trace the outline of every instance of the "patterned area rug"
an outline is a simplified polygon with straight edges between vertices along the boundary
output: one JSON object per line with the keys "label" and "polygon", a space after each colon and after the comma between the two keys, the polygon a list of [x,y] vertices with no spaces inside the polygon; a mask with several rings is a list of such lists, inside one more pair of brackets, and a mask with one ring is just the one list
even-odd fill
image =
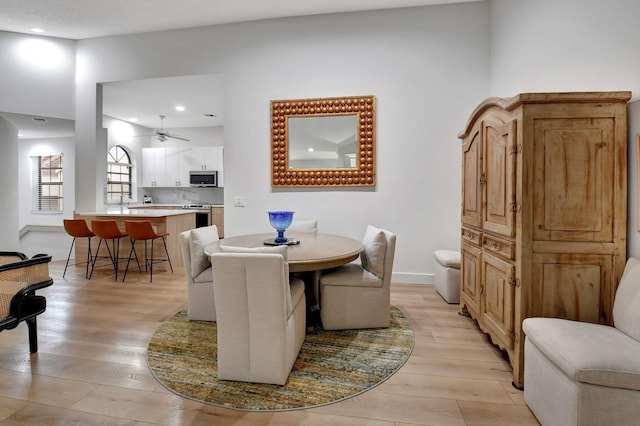
{"label": "patterned area rug", "polygon": [[153,374],[166,388],[183,397],[222,407],[250,411],[279,411],[300,409],[329,404],[361,393],[383,382],[399,369],[407,360],[413,348],[414,336],[409,322],[398,308],[391,307],[391,326],[387,329],[374,329],[335,331],[318,330],[307,335],[298,357],[294,364],[288,380],[284,386],[217,380],[216,322],[188,321],[185,311],[181,311],[159,327],[152,337],[148,351],[148,364]]}

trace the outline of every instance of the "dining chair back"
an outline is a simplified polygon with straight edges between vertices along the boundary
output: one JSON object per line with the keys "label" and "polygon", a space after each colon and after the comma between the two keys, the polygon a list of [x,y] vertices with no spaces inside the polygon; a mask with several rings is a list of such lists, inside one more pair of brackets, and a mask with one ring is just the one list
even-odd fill
{"label": "dining chair back", "polygon": [[242,252],[226,252],[216,253],[211,256],[217,319],[217,337],[218,379],[284,385],[300,350],[305,336],[305,302],[304,284],[301,280],[289,277],[287,265],[283,254],[262,252],[253,252],[249,249],[237,249]]}
{"label": "dining chair back", "polygon": [[311,233],[317,233],[317,220],[294,220],[291,224],[287,229],[288,232]]}
{"label": "dining chair back", "polygon": [[213,281],[213,273],[210,258],[203,250],[206,246],[219,240],[219,233],[216,225],[211,225],[207,227],[201,227],[181,232],[179,236],[187,290],[187,316],[189,320],[206,321],[216,321],[216,314]]}
{"label": "dining chair back", "polygon": [[93,258],[91,248],[91,238],[95,236],[95,235],[87,225],[85,219],[64,219],[63,222],[64,228],[67,234],[72,237],[71,245],[63,273],[63,278],[65,275],[69,265],[70,257],[72,252],[77,238],[87,238],[88,247],[86,255],[86,260],[83,262],[76,262],[71,266],[77,265],[86,264],[85,278],[89,279],[89,266],[91,265]]}

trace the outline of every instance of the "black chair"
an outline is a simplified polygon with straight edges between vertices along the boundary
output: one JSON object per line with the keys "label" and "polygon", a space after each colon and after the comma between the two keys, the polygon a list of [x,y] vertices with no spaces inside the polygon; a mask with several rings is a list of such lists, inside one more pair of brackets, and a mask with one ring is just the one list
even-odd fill
{"label": "black chair", "polygon": [[28,327],[30,354],[38,351],[36,316],[46,311],[46,297],[34,294],[36,290],[51,286],[53,282],[49,275],[48,264],[51,260],[51,255],[37,254],[30,259],[22,253],[0,251],[0,331],[16,328],[20,322],[25,321]]}

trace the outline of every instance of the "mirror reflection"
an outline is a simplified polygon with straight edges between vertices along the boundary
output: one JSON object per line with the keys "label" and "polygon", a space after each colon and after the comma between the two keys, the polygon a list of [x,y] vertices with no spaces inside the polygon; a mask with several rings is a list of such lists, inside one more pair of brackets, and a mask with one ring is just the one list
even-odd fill
{"label": "mirror reflection", "polygon": [[318,168],[356,168],[357,119],[356,115],[346,115],[331,117],[326,116],[318,117],[292,117],[288,120],[289,142],[289,168],[299,169]]}
{"label": "mirror reflection", "polygon": [[271,106],[272,114],[271,132],[272,187],[288,187],[375,186],[375,96],[360,96],[358,97],[326,98],[272,101]]}

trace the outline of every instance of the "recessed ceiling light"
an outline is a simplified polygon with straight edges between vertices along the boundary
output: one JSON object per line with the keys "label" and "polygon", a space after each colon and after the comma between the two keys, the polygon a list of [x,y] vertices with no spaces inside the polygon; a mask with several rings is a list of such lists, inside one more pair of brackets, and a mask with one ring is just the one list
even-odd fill
{"label": "recessed ceiling light", "polygon": [[136,122],[139,120],[135,117],[130,117],[129,120],[131,122]]}
{"label": "recessed ceiling light", "polygon": [[32,28],[29,30],[35,33],[43,33],[46,31],[42,29],[37,27],[33,27],[35,28]]}
{"label": "recessed ceiling light", "polygon": [[179,105],[174,108],[178,111],[185,111],[185,107],[183,106]]}
{"label": "recessed ceiling light", "polygon": [[17,133],[17,137],[22,137],[25,136],[21,133]]}

